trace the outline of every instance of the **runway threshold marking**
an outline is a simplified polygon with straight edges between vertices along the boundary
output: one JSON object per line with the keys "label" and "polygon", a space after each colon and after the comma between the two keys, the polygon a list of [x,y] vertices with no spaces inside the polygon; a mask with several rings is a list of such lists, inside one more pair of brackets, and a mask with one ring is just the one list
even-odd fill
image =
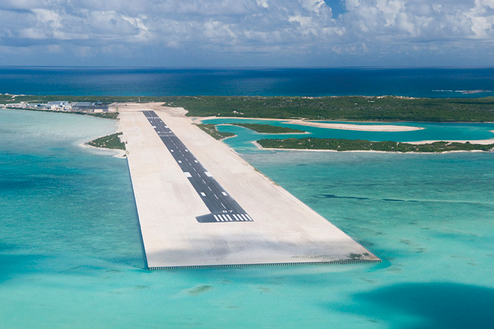
{"label": "runway threshold marking", "polygon": [[[175,134],[171,130],[154,111],[144,111],[143,113],[157,133],[160,138],[169,151],[184,174],[210,211],[212,213],[196,217],[197,221],[201,223],[232,222],[239,222],[254,221],[245,211],[224,189],[216,180],[210,172],[205,169],[202,165]],[[212,194],[207,195],[203,190],[205,185]],[[191,175],[192,169],[198,175]],[[200,174],[204,172],[204,176]]]}

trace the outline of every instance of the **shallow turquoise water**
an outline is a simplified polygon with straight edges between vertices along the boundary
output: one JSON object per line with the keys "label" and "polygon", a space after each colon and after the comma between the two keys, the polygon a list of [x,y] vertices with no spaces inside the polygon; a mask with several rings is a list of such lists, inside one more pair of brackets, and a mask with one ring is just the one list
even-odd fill
{"label": "shallow turquoise water", "polygon": [[79,142],[114,131],[113,121],[72,115],[0,110],[0,319],[2,328],[329,328],[490,328],[493,322],[494,284],[492,278],[494,263],[494,153],[462,153],[437,155],[352,153],[282,152],[243,152],[244,158],[383,259],[380,265],[262,267],[256,268],[148,271],[144,269],[138,225],[126,161],[78,147]]}
{"label": "shallow turquoise water", "polygon": [[[306,137],[327,138],[360,139],[375,141],[391,141],[408,142],[428,140],[473,140],[494,139],[494,123],[433,123],[427,122],[423,123],[409,122],[392,123],[395,125],[419,127],[425,128],[421,130],[402,132],[375,132],[320,128],[300,125],[290,124],[286,121],[220,118],[220,119],[203,120],[207,124],[220,124],[217,129],[223,132],[232,132],[239,136],[224,141],[230,146],[243,151],[256,151],[256,147],[251,142],[264,138],[299,138]],[[235,122],[267,124],[292,128],[302,130],[310,134],[260,134],[246,128],[226,124]],[[332,121],[329,123],[346,123],[372,125],[389,125],[389,123],[368,123],[348,122]]]}

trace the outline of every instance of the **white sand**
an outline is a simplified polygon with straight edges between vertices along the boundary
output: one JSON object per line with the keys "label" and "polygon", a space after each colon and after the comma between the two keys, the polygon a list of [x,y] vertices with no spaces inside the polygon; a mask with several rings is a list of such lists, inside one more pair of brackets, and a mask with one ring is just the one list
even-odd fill
{"label": "white sand", "polygon": [[311,121],[299,120],[292,120],[287,123],[292,124],[310,126],[324,128],[334,129],[349,130],[359,131],[380,132],[400,132],[421,130],[426,129],[421,127],[404,126],[396,125],[361,125],[353,124],[331,123],[324,123]]}
{"label": "white sand", "polygon": [[[340,230],[268,178],[261,174],[223,143],[215,140],[193,124],[191,119],[184,116],[184,109],[165,108],[157,104],[118,104],[120,123],[127,144],[128,158],[147,260],[150,268],[255,264],[310,263],[336,262],[351,259],[351,254],[361,254],[362,260],[379,261],[376,257]],[[150,109],[154,110],[225,189],[253,218],[255,222],[229,223],[198,223],[194,217],[210,213],[141,111]]]}
{"label": "white sand", "polygon": [[127,153],[125,150],[113,149],[95,147],[86,143],[81,143],[77,145],[79,146],[88,149],[92,150],[95,152],[105,154],[111,154],[116,158],[125,158]]}
{"label": "white sand", "polygon": [[394,125],[362,125],[352,124],[332,123],[318,122],[302,120],[275,119],[261,118],[228,117],[219,117],[213,116],[211,117],[201,117],[193,118],[195,123],[201,123],[206,120],[215,119],[230,119],[251,120],[280,121],[295,125],[311,126],[315,127],[335,129],[348,130],[360,131],[383,132],[394,132],[413,131],[426,129],[421,127],[404,126]]}

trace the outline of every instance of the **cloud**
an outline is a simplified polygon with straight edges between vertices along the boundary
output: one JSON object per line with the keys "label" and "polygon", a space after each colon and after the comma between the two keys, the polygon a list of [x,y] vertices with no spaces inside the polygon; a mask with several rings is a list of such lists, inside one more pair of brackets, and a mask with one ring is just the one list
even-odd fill
{"label": "cloud", "polygon": [[[113,52],[132,51],[141,56],[137,47],[173,52],[179,50],[181,54],[202,49],[211,57],[217,52],[235,54],[241,52],[258,53],[264,56],[272,50],[272,56],[289,56],[293,54],[316,53],[323,57],[363,54],[380,54],[394,51],[399,55],[419,49],[434,51],[438,49],[490,48],[494,37],[494,0],[245,0],[219,0],[215,1],[193,0],[43,0],[3,0],[0,4],[0,47],[46,47],[46,51],[74,47],[71,52],[86,57],[103,55],[111,56]],[[340,14],[335,17],[331,5],[339,1],[347,11],[336,8]]]}

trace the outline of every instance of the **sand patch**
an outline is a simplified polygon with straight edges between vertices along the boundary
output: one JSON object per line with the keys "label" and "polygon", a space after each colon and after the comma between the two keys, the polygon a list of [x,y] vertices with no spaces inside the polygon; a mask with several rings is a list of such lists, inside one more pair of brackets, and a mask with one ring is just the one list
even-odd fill
{"label": "sand patch", "polygon": [[323,128],[335,129],[348,130],[360,131],[377,132],[401,132],[422,130],[426,128],[409,126],[393,125],[361,125],[353,124],[331,123],[326,123],[310,121],[300,120],[292,120],[287,123],[292,124],[316,127]]}

